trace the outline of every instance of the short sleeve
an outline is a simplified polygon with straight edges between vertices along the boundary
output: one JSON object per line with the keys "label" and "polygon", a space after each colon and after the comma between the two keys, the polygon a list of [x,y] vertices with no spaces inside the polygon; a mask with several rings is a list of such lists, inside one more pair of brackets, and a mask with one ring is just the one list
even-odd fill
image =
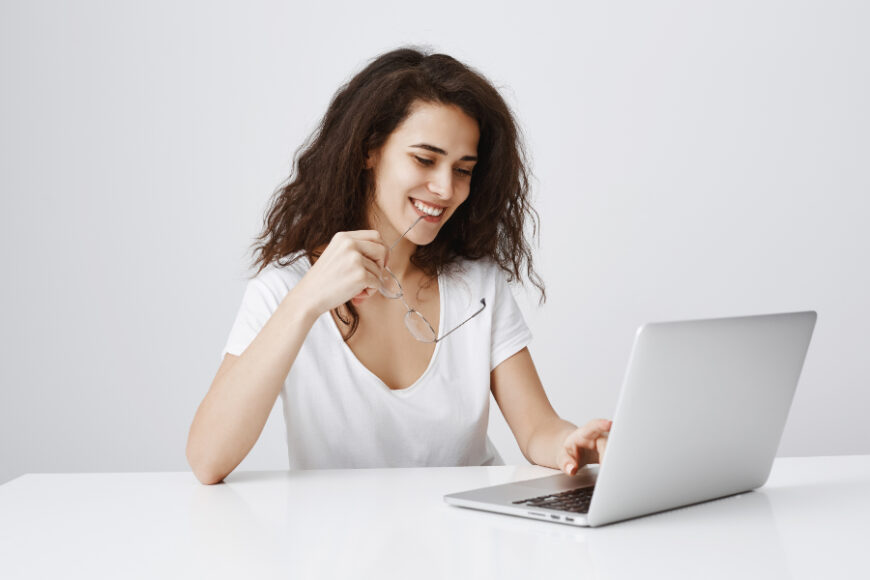
{"label": "short sleeve", "polygon": [[531,341],[532,335],[501,270],[497,269],[495,276],[495,286],[491,333],[491,371],[508,358],[526,347]]}
{"label": "short sleeve", "polygon": [[279,300],[261,279],[255,278],[247,283],[240,307],[225,346],[221,354],[221,360],[227,353],[240,356],[264,326],[279,305]]}

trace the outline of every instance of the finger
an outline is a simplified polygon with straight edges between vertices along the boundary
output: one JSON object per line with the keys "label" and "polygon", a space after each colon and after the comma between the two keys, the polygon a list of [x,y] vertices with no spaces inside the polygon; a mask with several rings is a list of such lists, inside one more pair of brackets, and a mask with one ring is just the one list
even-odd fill
{"label": "finger", "polygon": [[565,442],[566,446],[573,446],[580,450],[594,450],[596,440],[602,436],[602,432],[596,430],[594,431],[582,431],[579,429],[572,433]]}
{"label": "finger", "polygon": [[585,444],[584,447],[594,449],[594,442],[605,433],[609,432],[612,425],[612,421],[604,419],[596,419],[589,422],[575,431],[577,438],[585,440]]}
{"label": "finger", "polygon": [[361,239],[373,241],[379,241],[383,244],[383,239],[381,238],[380,233],[376,230],[354,230],[354,231],[345,232],[355,239]]}
{"label": "finger", "polygon": [[572,460],[579,463],[579,460],[582,455],[582,451],[578,447],[577,442],[573,438],[573,433],[568,436],[563,444],[563,452]]}
{"label": "finger", "polygon": [[573,450],[569,450],[568,447],[564,447],[560,452],[557,458],[557,464],[560,470],[569,475],[573,475],[578,469],[579,462],[576,454],[572,454]]}
{"label": "finger", "polygon": [[345,280],[350,287],[347,289],[355,292],[345,300],[357,305],[367,298],[376,293],[381,285],[380,273],[382,272],[374,262],[359,254],[351,258]]}
{"label": "finger", "polygon": [[606,437],[607,431],[602,431],[602,429],[609,429],[612,423],[608,420],[593,420],[583,427],[577,429],[568,436],[565,441],[564,446],[570,453],[574,457],[578,459],[577,466],[596,462],[598,440]]}
{"label": "finger", "polygon": [[385,267],[387,262],[387,248],[381,241],[374,241],[367,239],[356,239],[356,246],[359,252],[371,261],[377,264],[379,268]]}
{"label": "finger", "polygon": [[364,286],[356,296],[352,299],[357,304],[361,302],[375,294],[380,286],[380,278],[372,265],[366,263],[366,270],[363,282]]}
{"label": "finger", "polygon": [[599,464],[602,463],[608,440],[607,437],[601,437],[596,440],[596,445],[598,456]]}
{"label": "finger", "polygon": [[346,248],[352,248],[372,260],[376,262],[384,258],[387,250],[386,245],[380,235],[376,230],[347,231],[338,232],[334,235],[328,247],[333,246],[338,246]]}
{"label": "finger", "polygon": [[360,303],[372,295],[375,290],[367,287],[350,300],[356,305]]}
{"label": "finger", "polygon": [[[347,232],[348,236],[357,242],[364,243],[365,251],[361,246],[360,251],[364,253],[372,259],[377,261],[379,256],[385,259],[388,252],[388,246],[377,230],[359,230],[357,231]],[[370,250],[376,252],[376,255],[369,255]]]}
{"label": "finger", "polygon": [[578,445],[577,441],[572,440],[570,441],[566,441],[565,447],[566,451],[565,452],[569,460],[570,464],[566,473],[573,475],[578,471],[580,467],[589,463],[588,452],[583,446]]}
{"label": "finger", "polygon": [[[376,289],[379,286],[383,269],[379,264],[360,252],[351,250],[351,252],[342,257],[342,267],[348,276],[352,276],[354,282],[360,284],[360,291],[368,287]],[[353,249],[357,249],[355,245],[359,242],[353,241],[354,246]]]}
{"label": "finger", "polygon": [[612,421],[608,419],[593,419],[580,428],[580,431],[594,431],[605,432],[609,431],[612,426]]}
{"label": "finger", "polygon": [[379,286],[382,272],[383,274],[383,267],[376,262],[370,259],[366,255],[360,256],[361,261],[360,263],[371,277],[371,280],[366,276],[366,281],[372,283],[366,286],[375,289]]}

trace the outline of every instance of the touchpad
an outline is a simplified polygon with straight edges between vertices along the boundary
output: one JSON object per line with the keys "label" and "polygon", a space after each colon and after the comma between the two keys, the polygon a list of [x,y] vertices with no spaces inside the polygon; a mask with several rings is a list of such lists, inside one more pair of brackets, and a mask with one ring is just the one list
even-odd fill
{"label": "touchpad", "polygon": [[528,487],[548,491],[565,491],[593,485],[597,478],[597,465],[595,469],[591,469],[583,468],[578,474],[571,476],[562,473],[551,476],[519,482],[523,487]]}

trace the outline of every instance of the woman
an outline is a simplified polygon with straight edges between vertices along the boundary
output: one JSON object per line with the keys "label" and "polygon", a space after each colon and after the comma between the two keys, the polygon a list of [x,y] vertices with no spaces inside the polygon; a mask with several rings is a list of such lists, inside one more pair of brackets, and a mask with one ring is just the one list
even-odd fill
{"label": "woman", "polygon": [[498,464],[502,461],[486,436],[490,392],[494,397],[527,460],[573,474],[583,464],[600,462],[611,422],[597,419],[580,428],[559,418],[547,399],[527,348],[531,335],[505,282],[520,278],[522,266],[543,295],[543,287],[533,269],[524,225],[535,216],[528,202],[527,172],[515,120],[501,96],[482,76],[448,56],[401,49],[379,56],[336,93],[318,130],[298,157],[295,174],[275,195],[257,250],[259,270],[248,285],[216,376],[192,423],[186,456],[200,482],[218,483],[242,461],[258,438],[278,396],[282,395],[291,468],[365,467]]}

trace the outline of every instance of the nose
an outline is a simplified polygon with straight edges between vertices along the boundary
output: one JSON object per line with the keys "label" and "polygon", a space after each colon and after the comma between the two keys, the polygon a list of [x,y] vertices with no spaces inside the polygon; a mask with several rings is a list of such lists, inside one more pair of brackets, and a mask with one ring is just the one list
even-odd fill
{"label": "nose", "polygon": [[453,196],[454,190],[454,180],[452,170],[439,172],[431,177],[433,178],[429,181],[428,186],[429,191],[442,199],[449,199]]}

